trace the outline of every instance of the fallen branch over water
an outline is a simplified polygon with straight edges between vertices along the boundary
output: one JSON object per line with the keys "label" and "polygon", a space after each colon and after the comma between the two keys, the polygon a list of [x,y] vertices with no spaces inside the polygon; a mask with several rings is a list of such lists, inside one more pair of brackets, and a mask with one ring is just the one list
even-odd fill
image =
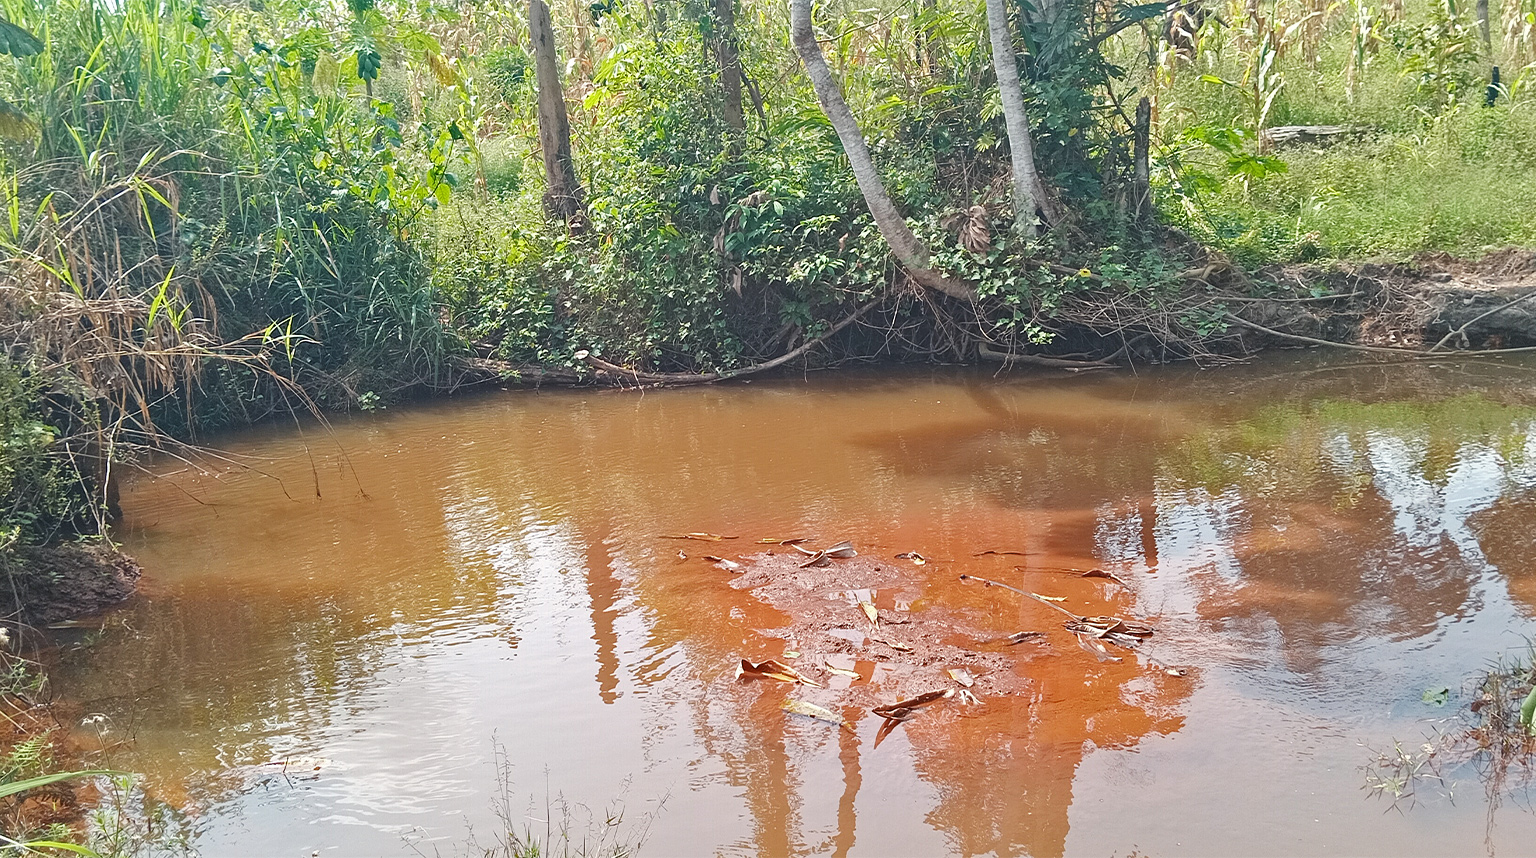
{"label": "fallen branch over water", "polygon": [[865,304],[823,333],[784,355],[764,362],[740,368],[708,373],[655,373],[636,370],[609,363],[584,349],[576,352],[575,357],[596,371],[600,378],[605,377],[615,384],[630,383],[649,386],[675,386],[718,382],[771,370],[797,359],[813,350],[856,321],[867,312],[881,303],[881,299],[876,299]]}

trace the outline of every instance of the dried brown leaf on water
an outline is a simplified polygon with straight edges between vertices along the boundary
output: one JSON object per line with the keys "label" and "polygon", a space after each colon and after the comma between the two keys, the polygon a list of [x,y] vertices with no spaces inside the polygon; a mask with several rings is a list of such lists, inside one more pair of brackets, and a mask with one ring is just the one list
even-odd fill
{"label": "dried brown leaf on water", "polygon": [[784,702],[782,707],[785,711],[844,727],[851,732],[855,732],[853,725],[837,714],[816,704],[805,701],[793,699],[789,699]]}
{"label": "dried brown leaf on water", "polygon": [[809,556],[815,556],[824,554],[824,552],[803,547],[797,543],[785,543],[790,547],[802,554]]}
{"label": "dried brown leaf on water", "polygon": [[819,688],[821,685],[805,676],[795,669],[775,659],[771,659],[755,664],[743,658],[738,666],[736,675],[738,679],[771,679],[784,682],[797,683]]}
{"label": "dried brown leaf on water", "polygon": [[817,551],[813,553],[809,560],[801,564],[799,568],[818,567],[823,567],[831,565],[831,561],[828,555],[824,552]]}
{"label": "dried brown leaf on water", "polygon": [[892,649],[899,652],[908,653],[913,652],[913,648],[903,643],[898,642],[879,637],[871,637],[872,640],[879,642]]}
{"label": "dried brown leaf on water", "polygon": [[979,557],[991,555],[1002,556],[1028,556],[1029,552],[1012,550],[986,550],[974,554],[973,557]]}
{"label": "dried brown leaf on water", "polygon": [[692,540],[716,542],[726,540],[732,540],[740,537],[734,536],[724,536],[716,534],[699,532],[693,532],[684,534],[663,534],[661,538],[684,540]]}
{"label": "dried brown leaf on water", "polygon": [[741,572],[743,567],[738,563],[725,558],[711,555],[703,555],[703,559],[716,563],[723,569],[730,572]]}
{"label": "dried brown leaf on water", "polygon": [[861,678],[861,674],[855,670],[851,670],[839,667],[823,662],[822,666],[824,670],[834,674],[848,677],[856,679]]}
{"label": "dried brown leaf on water", "polygon": [[801,543],[808,541],[809,537],[776,538],[771,537],[756,540],[757,544],[773,544],[785,546],[795,546]]}
{"label": "dried brown leaf on water", "polygon": [[1043,637],[1045,633],[1038,631],[1020,631],[1001,639],[1010,645],[1016,645],[1029,640]]}
{"label": "dried brown leaf on water", "polygon": [[1092,569],[1081,573],[1080,577],[1087,578],[1101,578],[1111,580],[1129,589],[1129,585],[1123,580],[1113,573],[1102,569]]}
{"label": "dried brown leaf on water", "polygon": [[905,552],[895,555],[895,559],[906,559],[911,560],[914,565],[923,566],[929,561],[924,556],[917,552]]}
{"label": "dried brown leaf on water", "polygon": [[1111,654],[1101,640],[1092,634],[1079,632],[1075,636],[1080,647],[1096,657],[1102,662],[1121,662],[1122,659]]}
{"label": "dried brown leaf on water", "polygon": [[1037,593],[1030,593],[1034,598],[1050,602],[1062,602],[1066,601],[1066,597],[1058,596],[1048,596]]}
{"label": "dried brown leaf on water", "polygon": [[841,559],[846,559],[856,557],[857,553],[849,541],[841,541],[823,550],[824,554],[829,557]]}
{"label": "dried brown leaf on water", "polygon": [[954,681],[965,688],[969,688],[973,686],[975,682],[975,677],[967,670],[963,668],[950,668],[946,672]]}
{"label": "dried brown leaf on water", "polygon": [[904,710],[908,712],[938,703],[951,698],[955,695],[957,690],[950,688],[939,690],[931,691],[906,700],[896,702],[887,706],[877,707],[871,710],[875,714],[883,718],[895,718],[900,721],[911,715],[901,716]]}
{"label": "dried brown leaf on water", "polygon": [[1086,633],[1102,638],[1112,635],[1118,635],[1134,638],[1147,638],[1153,635],[1154,631],[1151,627],[1130,623],[1118,617],[1092,616],[1065,623],[1064,627],[1075,633]]}

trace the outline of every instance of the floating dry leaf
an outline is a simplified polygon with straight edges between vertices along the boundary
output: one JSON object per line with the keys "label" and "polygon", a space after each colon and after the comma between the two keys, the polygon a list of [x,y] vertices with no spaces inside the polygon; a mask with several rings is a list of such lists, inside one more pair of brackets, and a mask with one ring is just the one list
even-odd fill
{"label": "floating dry leaf", "polygon": [[905,552],[895,555],[895,559],[908,559],[912,561],[914,565],[922,566],[928,562],[926,557],[915,551],[913,552]]}
{"label": "floating dry leaf", "polygon": [[848,559],[858,555],[849,541],[841,541],[823,550],[825,556],[841,559]]}
{"label": "floating dry leaf", "polygon": [[913,648],[906,644],[877,637],[872,637],[872,639],[896,651],[907,653],[913,652]]}
{"label": "floating dry leaf", "polygon": [[1101,662],[1122,662],[1121,658],[1112,655],[1102,641],[1094,635],[1082,632],[1074,634],[1080,647],[1091,654],[1095,655]]}
{"label": "floating dry leaf", "polygon": [[823,554],[824,552],[806,548],[803,547],[797,543],[786,543],[790,547],[802,554],[809,556],[815,556]]}
{"label": "floating dry leaf", "polygon": [[716,542],[724,540],[730,540],[740,538],[736,536],[723,536],[717,534],[698,532],[682,534],[665,534],[660,538],[687,540],[694,540]]}
{"label": "floating dry leaf", "polygon": [[800,568],[817,567],[823,567],[828,566],[832,563],[829,557],[825,552],[818,551],[813,553],[808,561],[800,565]]}
{"label": "floating dry leaf", "polygon": [[821,687],[821,685],[805,676],[795,669],[775,659],[771,659],[755,664],[743,658],[738,666],[736,675],[738,679],[771,679],[784,682],[798,683],[814,687]]}
{"label": "floating dry leaf", "polygon": [[804,537],[782,538],[776,538],[770,537],[757,540],[757,544],[773,544],[785,546],[794,546],[807,541],[809,538]]}
{"label": "floating dry leaf", "polygon": [[801,655],[801,653],[797,651],[785,651],[781,657],[788,659],[798,659]]}
{"label": "floating dry leaf", "polygon": [[963,705],[979,705],[981,700],[972,692],[968,690],[962,689],[957,692],[956,697],[957,702]]}
{"label": "floating dry leaf", "polygon": [[743,567],[738,563],[722,557],[708,555],[704,555],[703,559],[713,562],[720,566],[724,570],[732,572],[741,572]]}
{"label": "floating dry leaf", "polygon": [[855,670],[851,670],[835,666],[824,662],[822,668],[831,673],[856,679],[861,678],[861,674]]}
{"label": "floating dry leaf", "polygon": [[1038,631],[1021,631],[1008,636],[1000,640],[1010,645],[1016,645],[1029,640],[1043,637],[1045,633]]}
{"label": "floating dry leaf", "polygon": [[1066,601],[1066,597],[1056,596],[1048,596],[1037,593],[1030,593],[1031,596],[1037,599],[1050,602],[1062,602]]}
{"label": "floating dry leaf", "polygon": [[[1177,668],[1165,668],[1164,673],[1170,676],[1179,677],[1184,677],[1187,673],[1186,669]],[[1476,709],[1472,710],[1476,712]]]}
{"label": "floating dry leaf", "polygon": [[681,550],[677,552],[677,556],[679,560],[687,560],[688,556],[685,552]]}
{"label": "floating dry leaf", "polygon": [[860,601],[859,606],[872,625],[878,629],[879,624],[879,615],[875,605],[868,601]]}
{"label": "floating dry leaf", "polygon": [[1082,573],[1080,577],[1089,578],[1102,578],[1114,581],[1129,590],[1129,585],[1112,572],[1100,569],[1092,569]]}
{"label": "floating dry leaf", "polygon": [[821,706],[805,701],[793,699],[789,699],[784,702],[782,707],[785,711],[838,725],[854,732],[853,725],[837,714]]}
{"label": "floating dry leaf", "polygon": [[974,554],[975,557],[979,557],[991,555],[1004,556],[1028,556],[1028,552],[1011,550],[986,550]]}
{"label": "floating dry leaf", "polygon": [[947,670],[947,674],[956,682],[965,688],[969,688],[973,686],[976,678],[967,670],[963,668],[952,668]]}
{"label": "floating dry leaf", "polygon": [[1154,633],[1153,629],[1147,626],[1130,623],[1118,617],[1095,616],[1085,617],[1065,623],[1064,627],[1073,632],[1091,634],[1100,638],[1106,638],[1112,636],[1123,636],[1136,639],[1151,637]]}
{"label": "floating dry leaf", "polygon": [[894,718],[898,720],[905,720],[910,714],[902,715],[903,711],[909,712],[949,699],[955,695],[956,690],[951,688],[941,690],[931,691],[906,700],[896,702],[887,706],[877,707],[871,710],[875,714],[885,718]]}

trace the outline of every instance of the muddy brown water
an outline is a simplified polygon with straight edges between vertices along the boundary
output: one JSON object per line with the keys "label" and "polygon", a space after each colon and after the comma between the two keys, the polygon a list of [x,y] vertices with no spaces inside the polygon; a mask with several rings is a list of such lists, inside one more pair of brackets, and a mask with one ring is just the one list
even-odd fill
{"label": "muddy brown water", "polygon": [[[568,801],[573,836],[601,837],[608,808],[623,807],[622,840],[650,825],[642,855],[1365,855],[1528,853],[1536,833],[1528,795],[1505,794],[1492,812],[1474,763],[1446,767],[1454,799],[1427,785],[1401,814],[1362,788],[1373,751],[1415,747],[1466,709],[1471,678],[1495,656],[1523,653],[1536,624],[1536,364],[1331,368],[1310,357],[1282,357],[1254,366],[1207,371],[1179,368],[1080,377],[959,370],[864,370],[670,392],[498,392],[335,420],[333,428],[273,426],[218,438],[226,459],[160,464],[125,489],[122,541],[145,567],[144,593],[64,658],[54,688],[106,718],[109,764],[145,773],[151,792],[178,806],[204,855],[444,855],[496,840],[497,804],[540,833]],[[931,610],[999,635],[1044,629],[1046,640],[1015,647],[948,641],[1002,658],[1017,692],[925,711],[873,747],[880,720],[854,707],[852,732],[780,710],[787,695],[839,706],[839,685],[878,698],[881,655],[860,655],[850,610],[850,655],[834,665],[862,674],[817,690],[734,680],[737,661],[782,655],[792,620],[699,555],[747,556],[768,536],[851,540],[862,556],[902,571],[903,584],[873,594],[881,612]],[[1174,678],[1133,657],[1105,663],[1076,646],[1047,606],[957,580],[964,571],[1060,598],[1078,614],[1119,614],[1156,627],[1145,652],[1190,671]],[[659,538],[690,530],[742,537],[713,544]],[[1112,569],[1130,588],[1059,570]],[[908,550],[931,558],[924,567],[891,558]],[[1452,690],[1445,706],[1424,702],[1439,687]]]}

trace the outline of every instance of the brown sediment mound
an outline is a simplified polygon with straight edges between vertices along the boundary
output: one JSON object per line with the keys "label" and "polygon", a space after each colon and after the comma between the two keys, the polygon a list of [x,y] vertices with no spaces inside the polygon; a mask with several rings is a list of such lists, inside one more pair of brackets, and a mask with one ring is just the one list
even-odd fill
{"label": "brown sediment mound", "polygon": [[131,558],[105,544],[65,543],[51,546],[27,546],[14,549],[4,561],[8,592],[4,615],[20,625],[38,627],[98,612],[122,602],[135,592],[141,569]]}
{"label": "brown sediment mound", "polygon": [[[798,672],[838,692],[839,704],[872,708],[937,690],[965,687],[948,671],[957,669],[974,682],[968,689],[978,697],[1029,694],[1033,685],[1022,669],[1031,658],[1048,651],[1048,645],[1034,638],[1015,646],[956,610],[923,604],[910,571],[894,561],[864,556],[831,561],[825,567],[803,566],[810,558],[786,548],[740,558],[744,571],[732,579],[732,586],[746,590],[792,618],[790,627],[763,631],[784,640],[785,655]],[[872,604],[876,619],[871,619],[862,603]]]}

